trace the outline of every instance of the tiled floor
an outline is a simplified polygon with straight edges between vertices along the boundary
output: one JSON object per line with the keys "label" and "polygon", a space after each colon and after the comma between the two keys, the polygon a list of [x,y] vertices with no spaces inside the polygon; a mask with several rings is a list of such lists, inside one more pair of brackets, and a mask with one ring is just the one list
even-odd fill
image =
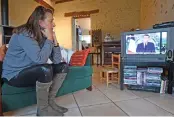
{"label": "tiled floor", "polygon": [[[126,89],[122,91],[120,90],[118,85],[114,84],[113,85],[109,85],[109,88],[106,87],[105,83],[101,83],[99,80],[99,74],[100,68],[98,68],[94,67],[93,82],[93,91],[82,90],[77,92],[60,97],[57,98],[56,101],[59,105],[69,108],[69,111],[64,115],[67,116],[174,116],[174,96],[170,95],[161,95],[157,93],[143,92],[126,90]],[[4,115],[8,115],[7,116],[11,115],[15,116],[20,115],[31,116],[35,116],[36,114],[36,105],[32,105],[34,106],[26,107],[26,108],[11,112],[4,113]]]}

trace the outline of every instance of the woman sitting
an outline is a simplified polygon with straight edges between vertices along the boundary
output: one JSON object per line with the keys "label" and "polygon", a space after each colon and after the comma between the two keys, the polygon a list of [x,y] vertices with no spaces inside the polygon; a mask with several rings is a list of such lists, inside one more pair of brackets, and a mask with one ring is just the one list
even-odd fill
{"label": "woman sitting", "polygon": [[[68,65],[61,61],[61,54],[59,46],[57,42],[55,34],[53,31],[55,25],[53,21],[53,13],[52,11],[41,6],[38,6],[33,12],[29,18],[26,24],[24,24],[14,29],[13,34],[10,40],[8,49],[5,57],[3,62],[3,66],[2,77],[9,85],[17,87],[31,87],[36,86],[37,100],[37,115],[42,116],[63,116],[68,109],[57,105],[54,100],[59,88],[60,88],[67,74],[68,70]],[[54,63],[52,64],[46,64],[49,59]]]}

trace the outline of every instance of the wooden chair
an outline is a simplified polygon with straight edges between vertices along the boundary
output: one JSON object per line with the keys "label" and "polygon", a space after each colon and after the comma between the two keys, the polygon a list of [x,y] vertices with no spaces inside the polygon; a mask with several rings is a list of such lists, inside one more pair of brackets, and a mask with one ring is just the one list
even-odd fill
{"label": "wooden chair", "polygon": [[[119,84],[120,82],[120,54],[112,54],[112,66],[111,67],[107,67],[103,69],[100,73],[100,79],[102,82],[104,78],[105,79],[107,84],[107,88],[110,83],[115,83]],[[106,73],[106,78],[104,77],[105,75]]]}

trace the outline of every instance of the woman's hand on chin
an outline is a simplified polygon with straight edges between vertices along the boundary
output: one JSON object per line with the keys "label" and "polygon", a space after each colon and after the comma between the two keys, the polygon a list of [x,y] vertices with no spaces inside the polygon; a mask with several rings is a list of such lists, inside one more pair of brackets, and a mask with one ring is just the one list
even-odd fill
{"label": "woman's hand on chin", "polygon": [[51,29],[47,29],[49,28],[42,30],[42,32],[47,38],[48,39],[53,41],[54,39],[53,34],[53,30]]}

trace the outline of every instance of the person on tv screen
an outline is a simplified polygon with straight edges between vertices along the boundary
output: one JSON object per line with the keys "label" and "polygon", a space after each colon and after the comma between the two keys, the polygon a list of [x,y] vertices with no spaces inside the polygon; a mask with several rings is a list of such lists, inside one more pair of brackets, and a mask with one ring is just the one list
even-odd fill
{"label": "person on tv screen", "polygon": [[143,42],[137,45],[136,52],[139,53],[154,53],[155,51],[155,47],[154,43],[148,41],[150,41],[150,36],[147,34],[145,35],[144,36]]}
{"label": "person on tv screen", "polygon": [[136,48],[135,37],[131,36],[132,37],[128,37],[129,41],[128,52],[128,54],[135,54],[136,52]]}

